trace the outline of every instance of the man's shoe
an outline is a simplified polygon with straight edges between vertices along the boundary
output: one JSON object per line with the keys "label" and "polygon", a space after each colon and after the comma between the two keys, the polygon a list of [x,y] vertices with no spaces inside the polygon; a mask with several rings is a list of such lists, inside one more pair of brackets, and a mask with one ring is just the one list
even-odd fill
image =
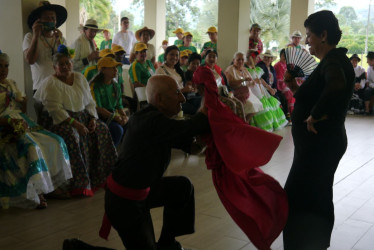
{"label": "man's shoe", "polygon": [[65,239],[63,243],[63,250],[114,250],[114,249],[102,247],[98,247],[90,245],[78,239],[74,238],[70,239]]}

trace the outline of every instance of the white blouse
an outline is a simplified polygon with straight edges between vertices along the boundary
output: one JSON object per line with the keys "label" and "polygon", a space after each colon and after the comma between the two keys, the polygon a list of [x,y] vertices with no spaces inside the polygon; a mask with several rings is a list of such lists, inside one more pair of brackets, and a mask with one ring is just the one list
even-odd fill
{"label": "white blouse", "polygon": [[48,112],[51,116],[54,124],[58,124],[62,122],[67,119],[69,115],[67,111],[78,112],[85,110],[87,110],[89,114],[96,118],[98,118],[96,110],[96,104],[91,95],[89,85],[87,81],[81,73],[74,72],[74,78],[73,85],[66,84],[54,76],[48,77],[44,82],[41,88],[38,89],[34,96],[35,99],[42,102]]}
{"label": "white blouse", "polygon": [[185,86],[183,86],[183,81],[181,76],[176,72],[175,68],[170,68],[164,64],[157,68],[157,69],[155,73],[157,75],[167,75],[171,77],[176,80],[180,89],[181,89]]}

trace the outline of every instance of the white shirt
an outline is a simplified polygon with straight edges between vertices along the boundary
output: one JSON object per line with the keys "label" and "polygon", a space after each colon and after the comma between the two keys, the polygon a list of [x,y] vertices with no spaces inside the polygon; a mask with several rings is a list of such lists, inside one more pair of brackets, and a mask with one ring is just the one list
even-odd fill
{"label": "white shirt", "polygon": [[[358,65],[357,65],[355,69],[354,67],[355,77],[360,77],[364,72],[365,74],[365,69]],[[362,89],[364,88],[366,83],[366,79],[362,79],[360,82],[361,88]]]}
{"label": "white shirt", "polygon": [[369,66],[367,70],[367,80],[369,84],[369,87],[374,88],[374,70],[372,66]]}
{"label": "white shirt", "polygon": [[69,115],[67,111],[78,112],[82,111],[86,109],[88,113],[96,118],[98,118],[96,110],[96,104],[91,95],[89,85],[87,81],[81,73],[74,72],[74,81],[72,86],[68,85],[61,81],[53,75],[47,78],[43,83],[42,87],[38,89],[34,96],[35,99],[42,102],[45,107],[52,118],[54,124],[58,124],[62,122],[67,119]]}
{"label": "white shirt", "polygon": [[[58,43],[54,38],[48,38],[39,36],[37,44],[38,57],[35,63],[30,65],[31,69],[33,84],[33,90],[37,90],[41,85],[45,78],[55,73],[54,72],[52,58],[52,46],[55,52],[57,51]],[[30,48],[32,41],[32,35],[31,31],[25,35],[23,42],[23,52]],[[66,44],[65,38],[62,38],[62,44]]]}
{"label": "white shirt", "polygon": [[87,65],[83,64],[83,59],[86,59],[88,55],[89,55],[97,48],[93,48],[94,44],[92,42],[92,45],[85,35],[86,34],[81,34],[76,40],[72,46],[73,49],[75,49],[75,55],[73,59],[73,67],[74,71],[80,72],[87,66],[91,66],[96,64],[96,61],[89,61]]}
{"label": "white shirt", "polygon": [[130,53],[133,49],[135,42],[136,44],[136,39],[134,33],[131,31],[124,32],[120,31],[114,35],[112,42],[112,44],[116,44],[122,46],[126,53],[126,54],[130,54]]}
{"label": "white shirt", "polygon": [[167,75],[171,77],[176,80],[180,89],[182,89],[184,87],[183,84],[182,77],[178,74],[174,68],[170,68],[164,64],[163,65],[156,69],[155,75]]}

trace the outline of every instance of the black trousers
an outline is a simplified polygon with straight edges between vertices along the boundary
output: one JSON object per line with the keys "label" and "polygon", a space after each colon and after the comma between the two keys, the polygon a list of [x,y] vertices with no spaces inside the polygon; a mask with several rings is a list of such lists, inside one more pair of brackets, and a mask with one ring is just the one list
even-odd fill
{"label": "black trousers", "polygon": [[282,92],[278,90],[275,94],[274,97],[278,99],[281,104],[282,111],[283,111],[285,116],[287,117],[288,112],[289,114],[288,107],[288,103],[286,98]]}
{"label": "black trousers", "polygon": [[292,131],[295,148],[293,163],[287,180],[285,186],[289,201],[289,215],[287,223],[283,233],[284,245],[284,250],[315,250],[328,248],[330,244],[331,233],[333,229],[334,221],[333,188],[334,175],[340,160],[344,154],[347,146],[347,140],[345,128],[343,124],[335,127],[332,127],[323,122],[315,126],[318,132],[316,135],[307,131],[306,124],[293,124]]}
{"label": "black trousers", "polygon": [[174,236],[179,236],[194,233],[194,227],[195,211],[194,190],[193,186],[188,178],[181,176],[173,177],[162,177],[158,182],[151,186],[151,190],[146,200],[140,201],[127,200],[119,197],[107,190],[105,196],[105,210],[109,219],[121,238],[123,243],[127,250],[157,250],[150,210],[152,208],[164,206],[163,219],[163,231]]}

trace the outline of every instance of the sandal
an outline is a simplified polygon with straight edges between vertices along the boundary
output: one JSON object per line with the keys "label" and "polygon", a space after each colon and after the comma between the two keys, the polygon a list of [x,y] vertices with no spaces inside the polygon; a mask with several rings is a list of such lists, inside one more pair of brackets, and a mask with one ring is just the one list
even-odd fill
{"label": "sandal", "polygon": [[42,194],[40,195],[39,196],[40,202],[38,206],[35,208],[40,209],[46,209],[48,205],[47,206],[47,201]]}

